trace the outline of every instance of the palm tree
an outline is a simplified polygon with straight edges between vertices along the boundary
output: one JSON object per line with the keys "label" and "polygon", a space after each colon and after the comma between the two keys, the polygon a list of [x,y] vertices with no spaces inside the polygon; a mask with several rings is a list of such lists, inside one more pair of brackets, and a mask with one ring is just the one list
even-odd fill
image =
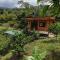
{"label": "palm tree", "polygon": [[[47,5],[43,6],[42,5],[42,9],[40,4],[39,6],[39,2],[44,0],[37,0],[38,6],[34,6],[26,2],[23,1],[25,0],[22,0],[17,2],[22,5],[21,6],[21,7],[24,6],[27,10],[31,10],[29,9],[32,8],[34,12],[33,15],[36,16],[41,16],[42,17],[47,15],[48,16],[55,16],[55,17],[59,15],[60,14],[59,10],[60,12],[60,8],[59,5],[60,7],[59,0],[54,0],[50,1],[52,4],[52,6]],[[48,12],[47,13],[47,11],[48,11]]]}
{"label": "palm tree", "polygon": [[[60,0],[52,0],[54,6],[55,5],[56,7],[56,5],[60,6],[59,5]],[[42,0],[37,0],[37,4],[38,3]]]}
{"label": "palm tree", "polygon": [[[55,16],[55,17],[59,15],[60,14],[59,10],[60,12],[60,0],[53,0],[49,2],[53,3],[52,4],[52,6],[48,6],[48,10],[50,11],[50,16]],[[44,7],[43,12],[40,12],[44,15],[47,11],[47,8],[46,10]],[[43,0],[37,0],[37,4],[38,3]]]}

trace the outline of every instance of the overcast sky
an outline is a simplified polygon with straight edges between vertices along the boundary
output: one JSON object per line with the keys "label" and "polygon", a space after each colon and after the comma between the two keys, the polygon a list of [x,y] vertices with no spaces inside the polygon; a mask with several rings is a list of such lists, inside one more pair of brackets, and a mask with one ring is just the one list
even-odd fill
{"label": "overcast sky", "polygon": [[[12,8],[17,6],[17,4],[18,0],[0,0],[0,7],[5,7]],[[37,5],[36,0],[24,0],[26,3],[26,1],[33,5],[36,5],[36,3]],[[49,2],[47,3],[48,4],[49,4]],[[45,1],[47,0],[43,0]],[[45,4],[46,4],[46,3],[45,3]]]}

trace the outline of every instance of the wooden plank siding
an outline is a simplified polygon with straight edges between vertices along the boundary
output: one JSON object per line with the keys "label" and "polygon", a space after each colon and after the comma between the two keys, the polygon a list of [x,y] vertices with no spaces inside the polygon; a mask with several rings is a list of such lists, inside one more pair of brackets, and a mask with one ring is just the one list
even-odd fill
{"label": "wooden plank siding", "polygon": [[[32,29],[32,24],[34,23],[35,23],[35,26],[34,27],[36,31],[48,31],[48,29],[49,25],[53,24],[55,22],[55,18],[53,17],[46,17],[42,18],[38,17],[27,17],[26,19],[28,23],[28,26],[30,27],[28,27],[31,31]],[[41,23],[42,25],[45,24],[45,26],[40,26]],[[33,23],[32,23],[32,22],[33,22]]]}

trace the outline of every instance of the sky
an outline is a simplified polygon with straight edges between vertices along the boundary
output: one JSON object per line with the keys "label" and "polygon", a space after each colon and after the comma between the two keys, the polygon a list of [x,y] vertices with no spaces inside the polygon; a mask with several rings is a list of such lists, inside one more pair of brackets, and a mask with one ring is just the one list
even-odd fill
{"label": "sky", "polygon": [[6,7],[10,8],[11,6],[11,8],[16,6],[17,4],[17,0],[0,0],[0,7]]}
{"label": "sky", "polygon": [[[0,7],[4,7],[11,8],[18,6],[18,4],[17,6],[18,0],[0,0]],[[38,0],[24,0],[24,1],[29,3],[33,5],[37,5],[36,1]],[[49,2],[47,3],[48,4],[49,4]],[[47,0],[43,0],[45,1]],[[44,2],[43,1],[43,3],[44,3]],[[46,3],[45,3],[45,4],[46,4]]]}

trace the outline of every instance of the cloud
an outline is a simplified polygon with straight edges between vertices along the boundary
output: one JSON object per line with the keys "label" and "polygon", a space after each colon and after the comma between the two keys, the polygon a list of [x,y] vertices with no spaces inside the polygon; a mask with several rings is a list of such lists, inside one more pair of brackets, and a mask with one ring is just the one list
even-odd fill
{"label": "cloud", "polygon": [[[0,0],[0,7],[6,7],[11,8],[16,7],[19,0]],[[36,5],[36,0],[24,0],[24,2],[27,2],[33,5]]]}
{"label": "cloud", "polygon": [[37,0],[29,0],[28,2],[33,5],[37,5]]}
{"label": "cloud", "polygon": [[0,0],[0,7],[4,7],[11,8],[15,7],[18,1],[19,0]]}
{"label": "cloud", "polygon": [[[18,6],[19,7],[17,3],[18,3],[19,0],[0,0],[0,7],[11,8]],[[37,5],[37,0],[24,0],[24,2],[27,2],[33,5]],[[49,2],[45,2],[48,0],[42,0],[44,1],[40,3],[43,4],[51,4]]]}

